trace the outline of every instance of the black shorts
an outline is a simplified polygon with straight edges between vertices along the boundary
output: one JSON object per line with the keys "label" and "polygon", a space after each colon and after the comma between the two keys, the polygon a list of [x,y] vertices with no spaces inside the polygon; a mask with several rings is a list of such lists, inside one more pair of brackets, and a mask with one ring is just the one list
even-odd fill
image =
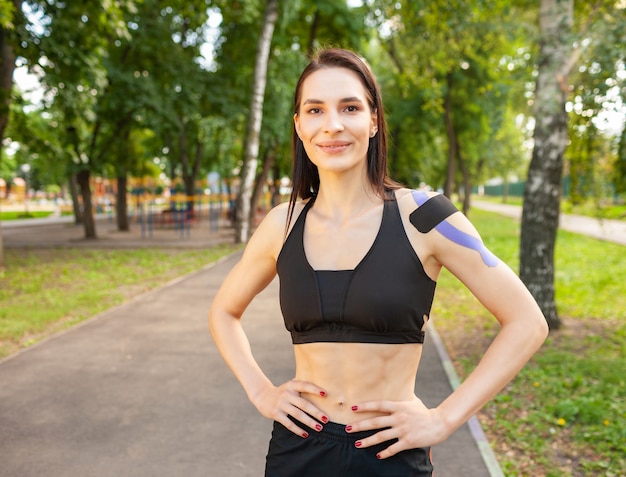
{"label": "black shorts", "polygon": [[377,459],[376,454],[395,442],[393,441],[362,449],[355,447],[355,442],[373,434],[378,431],[366,431],[347,434],[344,424],[330,423],[323,425],[323,431],[317,432],[298,422],[299,426],[308,432],[309,437],[302,438],[275,421],[266,461],[265,477],[431,477],[433,469],[431,461],[429,448],[420,448],[403,451],[386,459]]}

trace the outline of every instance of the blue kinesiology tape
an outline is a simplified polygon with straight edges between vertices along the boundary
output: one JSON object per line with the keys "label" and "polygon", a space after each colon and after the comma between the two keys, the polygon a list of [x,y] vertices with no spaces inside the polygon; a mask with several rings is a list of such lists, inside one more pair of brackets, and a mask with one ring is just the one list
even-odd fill
{"label": "blue kinesiology tape", "polygon": [[[457,244],[475,250],[480,254],[483,261],[488,267],[494,267],[498,264],[499,260],[494,254],[489,251],[481,240],[458,229],[449,223],[445,219],[438,223],[434,228],[445,237]],[[429,200],[430,198],[426,192],[413,190],[412,195],[418,206],[421,206]]]}

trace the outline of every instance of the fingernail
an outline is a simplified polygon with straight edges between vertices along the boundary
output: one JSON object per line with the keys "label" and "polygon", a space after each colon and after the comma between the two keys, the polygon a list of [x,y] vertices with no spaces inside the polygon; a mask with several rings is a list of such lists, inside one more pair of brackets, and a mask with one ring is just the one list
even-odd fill
{"label": "fingernail", "polygon": [[302,435],[303,438],[308,438],[309,434],[307,432],[303,432]]}
{"label": "fingernail", "polygon": [[381,455],[379,454],[377,454],[376,457],[377,459],[381,459]]}
{"label": "fingernail", "polygon": [[324,397],[326,396],[326,392],[324,391],[320,391],[320,396]]}
{"label": "fingernail", "polygon": [[345,428],[347,432],[350,432],[352,430],[352,426],[351,425],[347,425],[349,426],[345,426],[347,427]]}
{"label": "fingernail", "polygon": [[358,410],[358,406],[354,405],[356,406],[352,406],[351,409],[352,411],[356,411]]}
{"label": "fingernail", "polygon": [[327,416],[322,416],[322,419],[321,417],[322,422],[327,423],[328,423],[329,419]]}
{"label": "fingernail", "polygon": [[322,426],[320,424],[316,424],[315,427],[315,428],[317,431],[321,431],[322,430]]}
{"label": "fingernail", "polygon": [[355,447],[361,447],[362,443],[361,441],[356,441],[355,443]]}

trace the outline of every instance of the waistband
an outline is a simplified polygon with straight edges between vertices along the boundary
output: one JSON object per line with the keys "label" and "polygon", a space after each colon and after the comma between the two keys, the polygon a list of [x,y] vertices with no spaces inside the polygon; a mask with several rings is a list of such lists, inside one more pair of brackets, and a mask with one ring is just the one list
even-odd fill
{"label": "waistband", "polygon": [[[344,424],[336,423],[331,421],[325,424],[318,421],[322,426],[322,430],[318,431],[309,427],[290,416],[289,417],[292,421],[307,432],[308,432],[310,437],[315,436],[324,440],[330,440],[352,444],[358,440],[361,440],[387,428],[364,431],[354,432],[349,433],[345,431],[346,425]],[[277,424],[283,426],[279,423],[275,423]]]}

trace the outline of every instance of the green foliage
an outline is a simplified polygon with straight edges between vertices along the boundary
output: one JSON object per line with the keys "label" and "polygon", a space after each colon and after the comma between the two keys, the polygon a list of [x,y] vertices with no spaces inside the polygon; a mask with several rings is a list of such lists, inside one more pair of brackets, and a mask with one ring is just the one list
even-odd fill
{"label": "green foliage", "polygon": [[[199,2],[147,0],[138,1],[66,2],[31,0],[21,3],[27,17],[11,10],[13,2],[1,0],[0,21],[13,28],[20,60],[37,73],[54,100],[59,162],[67,162],[75,168],[90,167],[96,172],[137,169],[146,156],[159,157],[171,162],[166,170],[191,175],[193,167],[184,159],[196,145],[202,146],[200,174],[215,168],[230,174],[241,158],[247,108],[250,102],[254,57],[264,2],[257,0]],[[371,1],[352,9],[344,2],[299,0],[281,2],[279,19],[273,41],[260,155],[276,150],[281,173],[289,172],[291,99],[295,79],[311,50],[324,45],[338,45],[364,52],[382,82],[392,137],[391,166],[394,177],[414,186],[422,180],[436,186],[443,184],[448,145],[443,120],[443,102],[448,74],[452,79],[453,118],[463,157],[476,181],[487,171],[504,176],[524,168],[525,154],[519,152],[524,131],[519,131],[518,114],[528,115],[527,96],[531,93],[537,32],[537,9],[534,3],[499,0],[415,2]],[[613,1],[576,2],[577,30],[583,33],[580,62],[573,77],[572,102],[579,129],[597,116],[609,89],[623,86],[617,71],[624,59],[624,17]],[[213,63],[201,61],[200,46],[207,36],[207,18],[223,17],[218,29]],[[136,147],[117,143],[131,140],[135,130],[151,129],[155,136],[133,160],[122,151]],[[622,170],[613,143],[599,175]],[[584,146],[574,128],[571,155],[589,161],[579,153]],[[618,173],[614,184],[621,191]]]}
{"label": "green foliage", "polygon": [[[401,2],[375,1],[370,21],[377,25],[380,47],[376,47],[374,57],[380,65],[382,83],[389,111],[389,124],[396,153],[392,155],[392,169],[400,180],[414,186],[420,180],[438,188],[444,183],[448,151],[453,146],[445,126],[444,101],[449,97],[452,123],[458,146],[454,151],[474,180],[480,180],[485,168],[505,170],[509,173],[518,168],[522,154],[498,154],[518,146],[522,141],[521,132],[515,130],[510,109],[519,102],[514,96],[519,81],[513,77],[514,59],[521,55],[519,47],[524,32],[518,21],[520,13],[507,2],[482,1],[474,2],[460,0],[453,2]],[[508,133],[500,134],[506,116]],[[524,66],[529,61],[517,61]]]}
{"label": "green foliage", "polygon": [[5,29],[11,29],[15,26],[13,24],[15,12],[15,7],[14,3],[10,0],[0,0],[0,28]]}
{"label": "green foliage", "polygon": [[615,160],[613,176],[613,181],[616,194],[622,194],[626,192],[626,127],[624,127],[621,134],[618,147],[618,151]]}

